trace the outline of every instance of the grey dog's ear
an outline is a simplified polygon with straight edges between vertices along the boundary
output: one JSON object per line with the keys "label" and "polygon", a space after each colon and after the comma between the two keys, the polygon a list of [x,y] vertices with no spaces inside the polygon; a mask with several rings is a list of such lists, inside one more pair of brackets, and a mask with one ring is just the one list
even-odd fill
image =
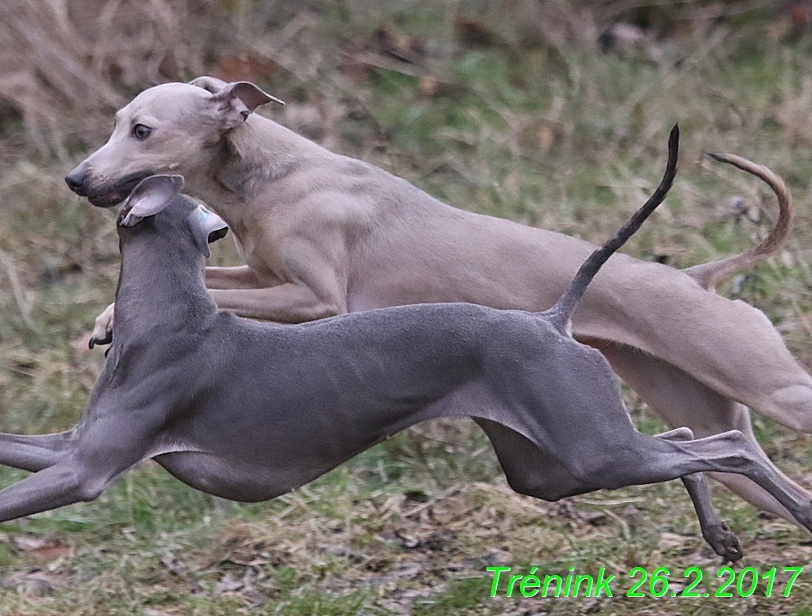
{"label": "grey dog's ear", "polygon": [[126,227],[133,226],[144,218],[155,215],[164,209],[179,193],[183,185],[184,179],[181,175],[155,175],[142,180],[133,190],[127,200],[120,215],[120,225]]}
{"label": "grey dog's ear", "polygon": [[210,252],[208,244],[220,239],[226,235],[228,231],[228,226],[220,217],[204,208],[203,206],[199,205],[196,209],[189,214],[187,221],[191,230],[197,246],[206,257],[210,257]]}
{"label": "grey dog's ear", "polygon": [[[255,109],[259,106],[273,101],[284,105],[283,101],[266,93],[255,85],[248,82],[236,82],[226,84],[214,93],[212,99],[217,105],[217,110],[220,115],[221,126],[225,129],[230,129],[242,124]],[[200,78],[193,83],[200,81],[201,86],[208,90],[220,81],[208,78]]]}

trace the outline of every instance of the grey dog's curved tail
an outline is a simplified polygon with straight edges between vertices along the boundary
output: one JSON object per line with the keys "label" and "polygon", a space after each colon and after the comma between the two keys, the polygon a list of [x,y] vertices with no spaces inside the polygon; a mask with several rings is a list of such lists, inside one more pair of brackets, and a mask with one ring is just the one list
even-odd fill
{"label": "grey dog's curved tail", "polygon": [[668,143],[668,160],[664,175],[656,190],[646,202],[615,235],[594,251],[581,266],[567,289],[552,308],[544,313],[554,325],[563,331],[569,329],[572,315],[589,284],[605,262],[640,228],[642,224],[662,202],[670,189],[677,170],[679,135],[679,128],[676,124],[671,131]]}

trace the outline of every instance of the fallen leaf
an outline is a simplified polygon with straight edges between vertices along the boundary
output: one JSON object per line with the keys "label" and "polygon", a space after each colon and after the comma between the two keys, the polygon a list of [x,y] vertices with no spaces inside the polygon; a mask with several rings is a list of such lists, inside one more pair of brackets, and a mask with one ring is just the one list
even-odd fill
{"label": "fallen leaf", "polygon": [[24,594],[30,594],[36,596],[43,596],[52,593],[58,585],[58,576],[36,568],[27,571],[23,571],[14,573],[2,580],[2,586],[6,588],[14,588]]}

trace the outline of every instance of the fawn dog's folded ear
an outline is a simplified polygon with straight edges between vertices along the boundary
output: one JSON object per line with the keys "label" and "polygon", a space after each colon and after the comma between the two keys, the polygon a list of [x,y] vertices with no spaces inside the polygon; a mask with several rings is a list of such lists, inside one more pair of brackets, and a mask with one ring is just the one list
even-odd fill
{"label": "fawn dog's folded ear", "polygon": [[228,83],[220,79],[209,76],[200,76],[187,83],[190,85],[202,88],[213,94],[215,94],[228,85]]}
{"label": "fawn dog's folded ear", "polygon": [[132,191],[123,208],[119,217],[120,226],[128,227],[133,226],[144,218],[155,215],[167,207],[172,200],[178,195],[183,185],[184,179],[179,175],[155,175],[142,180]]}
{"label": "fawn dog's folded ear", "polygon": [[192,232],[196,244],[200,250],[207,258],[211,256],[208,244],[220,239],[226,235],[228,231],[228,226],[219,216],[209,211],[199,204],[196,209],[189,214],[187,221]]}
{"label": "fawn dog's folded ear", "polygon": [[258,106],[271,102],[276,102],[284,105],[283,101],[265,92],[255,85],[249,82],[240,82],[228,83],[217,89],[220,81],[206,76],[193,81],[191,85],[197,85],[213,93],[211,100],[217,107],[217,111],[223,129],[231,129],[243,123]]}

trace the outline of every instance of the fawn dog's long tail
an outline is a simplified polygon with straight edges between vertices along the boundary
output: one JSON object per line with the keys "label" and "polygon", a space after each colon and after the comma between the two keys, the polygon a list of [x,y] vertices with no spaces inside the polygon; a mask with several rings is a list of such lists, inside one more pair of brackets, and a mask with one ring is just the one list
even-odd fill
{"label": "fawn dog's long tail", "polygon": [[733,154],[715,153],[708,153],[714,160],[730,164],[763,180],[775,193],[779,208],[779,217],[770,234],[759,244],[739,254],[684,269],[683,271],[695,280],[706,290],[714,290],[717,283],[721,280],[758,263],[776,252],[783,244],[789,232],[793,216],[793,210],[791,196],[782,178],[766,167]]}

